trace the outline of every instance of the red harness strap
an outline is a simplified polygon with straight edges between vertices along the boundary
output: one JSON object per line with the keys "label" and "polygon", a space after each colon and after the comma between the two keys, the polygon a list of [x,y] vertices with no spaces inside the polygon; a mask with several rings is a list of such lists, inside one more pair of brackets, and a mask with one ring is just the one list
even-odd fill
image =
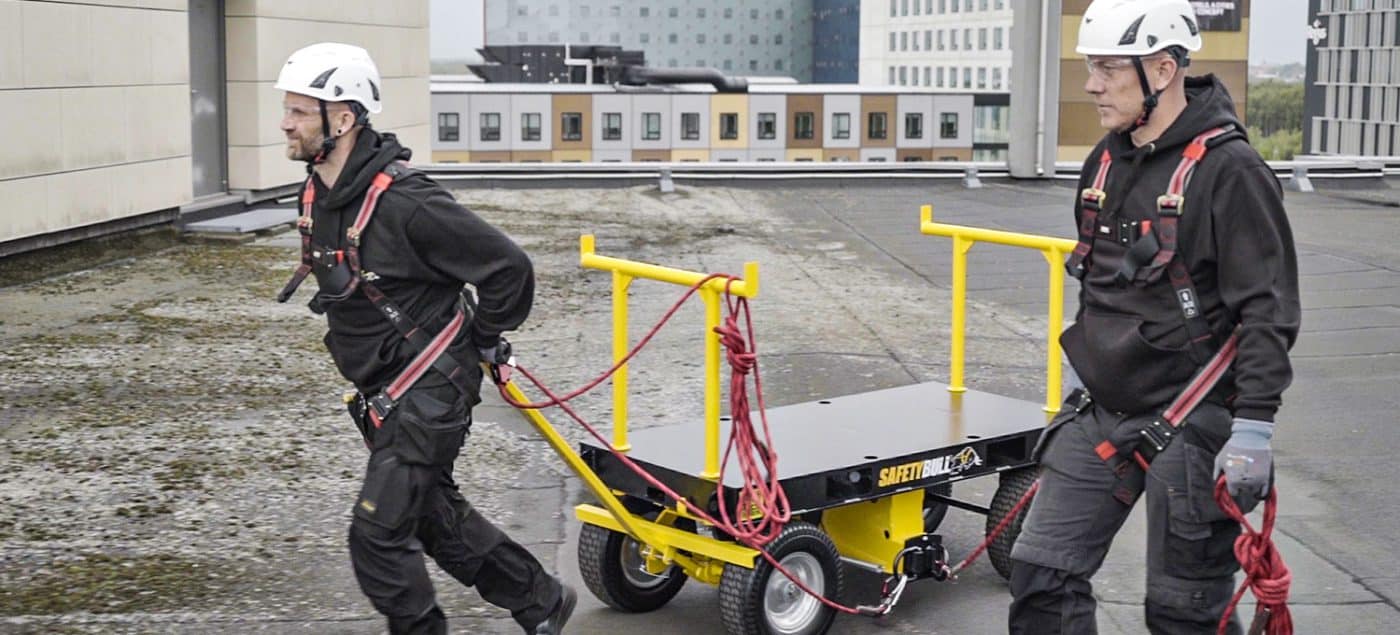
{"label": "red harness strap", "polygon": [[1112,158],[1108,150],[1104,149],[1101,155],[1098,169],[1092,186],[1081,191],[1081,217],[1079,225],[1079,240],[1065,264],[1068,274],[1077,279],[1082,279],[1087,271],[1088,259],[1092,251],[1100,213],[1107,196],[1104,189]]}
{"label": "red harness strap", "polygon": [[312,229],[313,225],[312,212],[314,197],[314,186],[310,176],[304,184],[301,198],[301,213],[297,220],[297,227],[301,237],[301,263],[294,273],[291,279],[277,296],[277,301],[284,304],[292,295],[312,270]]}

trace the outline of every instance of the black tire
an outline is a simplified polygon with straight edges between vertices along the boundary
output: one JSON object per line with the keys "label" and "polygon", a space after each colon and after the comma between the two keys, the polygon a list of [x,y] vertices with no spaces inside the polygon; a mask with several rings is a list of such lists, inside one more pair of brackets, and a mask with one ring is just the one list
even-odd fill
{"label": "black tire", "polygon": [[[993,497],[989,514],[986,521],[986,535],[990,535],[995,528],[1009,513],[1036,481],[1039,475],[1038,468],[1028,467],[1004,472],[1000,476],[1000,483]],[[1005,579],[1009,580],[1011,573],[1011,551],[1021,531],[1024,520],[1029,508],[1028,503],[989,546],[987,554],[994,568]]]}
{"label": "black tire", "polygon": [[685,583],[687,576],[677,564],[658,577],[643,570],[639,544],[628,535],[598,526],[585,523],[581,528],[578,551],[580,572],[588,588],[600,601],[617,610],[630,613],[650,612],[666,604],[677,594]]}
{"label": "black tire", "polygon": [[[835,610],[803,592],[764,558],[759,557],[753,569],[732,564],[725,564],[720,584],[721,618],[726,631],[731,635],[818,635],[826,632],[835,617]],[[818,528],[806,522],[792,522],[767,547],[774,558],[816,592],[833,601],[840,600],[843,581],[839,554],[830,538]]]}
{"label": "black tire", "polygon": [[951,496],[952,490],[952,483],[944,483],[925,489],[926,495],[923,504],[922,513],[925,533],[934,533],[946,517],[949,506],[930,497],[926,494],[935,494],[946,496]]}

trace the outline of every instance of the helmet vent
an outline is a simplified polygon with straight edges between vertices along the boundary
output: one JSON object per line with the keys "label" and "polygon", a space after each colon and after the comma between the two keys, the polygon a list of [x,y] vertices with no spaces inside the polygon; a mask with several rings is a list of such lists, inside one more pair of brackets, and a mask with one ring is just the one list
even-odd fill
{"label": "helmet vent", "polygon": [[341,86],[337,85],[334,89],[334,96],[338,97],[342,95],[344,91],[343,90]]}
{"label": "helmet vent", "polygon": [[1147,35],[1147,43],[1149,47],[1153,47],[1157,43],[1158,39],[1157,37],[1152,35]]}
{"label": "helmet vent", "polygon": [[1145,18],[1146,13],[1135,20],[1125,31],[1118,44],[1124,46],[1130,45],[1136,42],[1139,29]]}
{"label": "helmet vent", "polygon": [[372,95],[375,100],[379,100],[380,98],[379,90],[376,83],[371,80],[367,80],[371,89]]}
{"label": "helmet vent", "polygon": [[319,89],[324,88],[330,77],[338,68],[332,68],[317,76],[309,85],[309,87]]}
{"label": "helmet vent", "polygon": [[1199,34],[1199,30],[1197,25],[1194,20],[1187,16],[1182,15],[1184,16],[1180,16],[1185,22],[1188,27],[1189,31],[1192,36],[1195,36]]}

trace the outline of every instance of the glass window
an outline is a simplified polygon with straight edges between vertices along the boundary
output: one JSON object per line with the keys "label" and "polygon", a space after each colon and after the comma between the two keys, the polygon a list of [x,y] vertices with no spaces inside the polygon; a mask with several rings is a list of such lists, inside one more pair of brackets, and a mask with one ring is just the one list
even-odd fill
{"label": "glass window", "polygon": [[832,120],[832,139],[850,139],[850,113],[833,113]]}
{"label": "glass window", "polygon": [[794,139],[814,139],[814,113],[810,112],[799,112],[795,114],[794,123]]}
{"label": "glass window", "polygon": [[776,59],[774,62],[774,66],[775,70],[781,71],[784,67],[784,63],[782,59]]}
{"label": "glass window", "polygon": [[758,35],[750,35],[749,42],[751,45],[755,45],[759,43],[759,39]]}
{"label": "glass window", "polygon": [[609,37],[609,41],[615,44],[620,43],[620,33],[611,33]]}
{"label": "glass window", "polygon": [[932,50],[932,30],[924,30],[924,50]]}
{"label": "glass window", "polygon": [[706,9],[702,7],[702,8],[697,9],[697,17],[702,19],[706,17]]}
{"label": "glass window", "polygon": [[993,30],[993,45],[994,50],[1002,50],[1004,45],[1003,36],[1003,28],[999,27]]}
{"label": "glass window", "polygon": [[890,85],[894,85],[896,82],[896,75],[897,71],[895,66],[890,66],[888,70],[889,77],[887,83]]}
{"label": "glass window", "polygon": [[952,13],[958,13],[959,11],[960,4],[959,0],[951,0],[950,4],[950,8]]}
{"label": "glass window", "polygon": [[757,120],[757,135],[758,139],[776,139],[776,113],[759,113]]}
{"label": "glass window", "polygon": [[978,50],[986,50],[988,41],[987,28],[978,28]]}
{"label": "glass window", "polygon": [[759,10],[755,8],[756,9],[751,9],[750,14],[750,18],[756,21],[759,17]]}
{"label": "glass window", "polygon": [[754,71],[758,71],[758,64],[757,60],[749,60],[749,70]]}
{"label": "glass window", "polygon": [[951,29],[949,32],[950,46],[948,47],[952,50],[959,50],[958,37],[958,29]]}
{"label": "glass window", "polygon": [[723,70],[732,70],[732,60],[727,59],[723,61]]}
{"label": "glass window", "polygon": [[773,43],[776,45],[783,45],[783,34],[775,34]]}
{"label": "glass window", "polygon": [[941,88],[945,86],[945,82],[944,67],[938,67],[936,71],[936,85]]}
{"label": "glass window", "polygon": [[706,34],[701,33],[696,35],[696,40],[698,44],[706,44]]}
{"label": "glass window", "polygon": [[528,39],[528,34],[524,31],[520,31],[517,35],[517,43],[526,43]]}
{"label": "glass window", "polygon": [[904,118],[905,130],[905,139],[922,139],[923,135],[922,128],[922,113],[906,113]]}
{"label": "glass window", "polygon": [[947,0],[938,0],[938,13],[943,14],[947,12],[946,4]]}
{"label": "glass window", "polygon": [[639,36],[639,41],[644,44],[649,43],[650,39],[649,33],[640,33]]}
{"label": "glass window", "polygon": [[559,7],[556,5],[551,5],[548,9],[548,14],[551,16],[559,16]]}
{"label": "glass window", "polygon": [[700,126],[699,113],[693,112],[682,113],[681,125],[682,129],[682,139],[687,140],[698,140],[700,137]]}
{"label": "glass window", "polygon": [[784,9],[779,8],[774,11],[774,19],[779,20],[784,19]]}
{"label": "glass window", "polygon": [[908,1],[910,0],[901,0],[901,15],[907,16],[909,12]]}
{"label": "glass window", "polygon": [[926,86],[932,86],[931,78],[932,80],[932,71],[931,67],[926,66],[924,69],[924,77],[923,84]]}
{"label": "glass window", "polygon": [[591,11],[589,5],[583,5],[580,10],[581,17],[585,18],[590,17]]}
{"label": "glass window", "polygon": [[541,126],[542,118],[540,113],[522,113],[521,119],[522,131],[522,140],[527,141],[537,141],[541,139]]}
{"label": "glass window", "polygon": [[[668,43],[674,44],[678,42],[678,37],[676,33],[670,33],[668,36]],[[670,65],[675,66],[675,63]]]}
{"label": "glass window", "polygon": [[649,17],[649,7],[641,7],[639,10],[640,17]]}
{"label": "glass window", "polygon": [[897,17],[897,0],[890,0],[890,17]]}
{"label": "glass window", "polygon": [[972,88],[972,71],[971,67],[965,67],[962,69],[963,81],[963,87],[968,89]]}
{"label": "glass window", "polygon": [[668,11],[668,17],[673,17],[671,18],[679,17],[679,9],[676,7],[671,7]]}
{"label": "glass window", "polygon": [[622,118],[621,113],[603,113],[603,140],[620,140],[622,137]]}
{"label": "glass window", "polygon": [[722,40],[724,44],[732,44],[733,39],[733,35],[731,33],[727,33],[723,36]]}
{"label": "glass window", "polygon": [[908,51],[908,32],[900,32],[900,51]]}
{"label": "glass window", "polygon": [[941,50],[945,50],[945,37],[944,39],[945,31],[941,29],[937,31],[937,49],[941,51]]}
{"label": "glass window", "polygon": [[585,31],[580,33],[578,37],[578,41],[582,43],[588,43],[590,40],[590,36],[589,32]]}
{"label": "glass window", "polygon": [[977,68],[977,89],[987,89],[987,68],[983,67]]}
{"label": "glass window", "polygon": [[622,15],[621,6],[619,5],[611,5],[609,9],[609,15],[615,17],[619,17]]}
{"label": "glass window", "polygon": [[501,137],[500,124],[500,113],[481,113],[480,120],[480,139],[483,141],[499,141]]}
{"label": "glass window", "polygon": [[439,141],[460,141],[460,117],[459,113],[451,112],[438,113],[438,135]]}
{"label": "glass window", "polygon": [[940,138],[945,139],[956,139],[958,136],[958,114],[945,112],[940,114]]}
{"label": "glass window", "polygon": [[726,19],[731,19],[733,14],[732,8],[725,8],[723,12],[723,17]]}
{"label": "glass window", "polygon": [[517,16],[529,16],[528,6],[524,4],[522,4],[517,7]]}
{"label": "glass window", "polygon": [[719,121],[720,125],[720,138],[724,140],[729,140],[738,139],[739,135],[738,113],[721,113]]}
{"label": "glass window", "polygon": [[889,32],[889,51],[895,51],[897,48],[897,34],[894,32]]}
{"label": "glass window", "polygon": [[907,66],[899,66],[899,86],[907,85]]}
{"label": "glass window", "polygon": [[992,69],[992,89],[999,90],[1002,88],[1002,70],[999,66]]}
{"label": "glass window", "polygon": [[565,141],[578,141],[582,140],[583,130],[582,113],[574,112],[566,112],[561,114],[561,125],[562,139]]}
{"label": "glass window", "polygon": [[873,140],[878,139],[887,139],[887,113],[883,112],[871,112],[868,116],[868,131],[867,129],[868,138]]}

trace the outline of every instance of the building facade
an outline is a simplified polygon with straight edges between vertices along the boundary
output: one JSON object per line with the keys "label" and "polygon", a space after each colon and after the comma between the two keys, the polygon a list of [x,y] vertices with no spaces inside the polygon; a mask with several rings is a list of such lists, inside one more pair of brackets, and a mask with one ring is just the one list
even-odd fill
{"label": "building facade", "polygon": [[[1058,141],[1057,161],[1082,161],[1106,132],[1100,126],[1092,97],[1083,91],[1089,73],[1082,56],[1075,52],[1080,22],[1091,0],[1062,0],[1063,10],[1061,21],[1059,58]],[[1188,71],[1192,76],[1214,74],[1230,89],[1240,119],[1245,121],[1247,110],[1249,29],[1250,0],[1235,0],[1231,2],[1195,2],[1203,43],[1202,49],[1192,54]],[[1201,15],[1202,10],[1209,10],[1211,15]]]}
{"label": "building facade", "polygon": [[1393,0],[1310,0],[1308,17],[1313,29],[1308,48],[1303,126],[1303,152],[1309,154],[1372,156],[1394,156],[1400,153],[1400,64],[1400,34],[1400,3]]}
{"label": "building facade", "polygon": [[860,0],[813,0],[813,83],[859,83]]}
{"label": "building facade", "polygon": [[579,162],[898,161],[968,161],[973,159],[973,95],[850,85],[752,85],[747,93],[717,93],[709,86],[682,85],[658,89],[621,91],[601,85],[481,84],[433,82],[433,162]]}
{"label": "building facade", "polygon": [[1009,93],[1010,87],[1012,7],[1010,0],[861,0],[860,83],[866,85],[917,86],[952,92]]}
{"label": "building facade", "polygon": [[712,67],[733,75],[764,76],[789,76],[805,83],[813,78],[813,0],[715,0],[699,3],[682,0],[661,0],[642,3],[614,0],[495,0],[486,3],[486,45],[602,44],[643,51],[650,65],[658,67]]}
{"label": "building facade", "polygon": [[113,0],[77,3],[26,1],[0,2],[0,131],[11,150],[0,154],[0,199],[8,204],[0,218],[0,256],[97,234],[170,221],[204,201],[280,188],[304,179],[304,167],[285,159],[280,93],[272,88],[281,66],[292,50],[326,39],[358,44],[371,51],[383,75],[384,112],[375,118],[376,128],[397,132],[407,145],[428,151],[428,0],[385,3],[372,0],[347,0],[336,5],[264,0]]}

